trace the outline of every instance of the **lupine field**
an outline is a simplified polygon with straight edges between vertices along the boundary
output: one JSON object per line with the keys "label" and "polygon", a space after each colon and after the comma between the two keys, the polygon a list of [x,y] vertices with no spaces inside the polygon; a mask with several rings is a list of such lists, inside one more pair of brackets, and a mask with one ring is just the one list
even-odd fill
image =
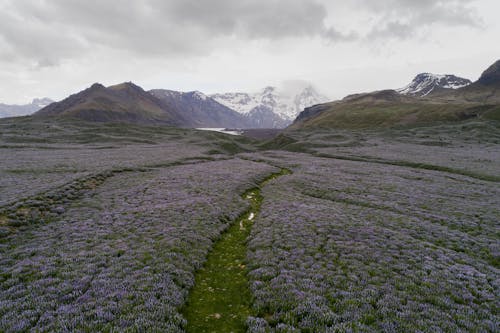
{"label": "lupine field", "polygon": [[[244,230],[244,238],[235,238],[244,258],[226,264],[236,269],[234,279],[228,274],[209,273],[215,277],[223,276],[229,289],[237,283],[249,306],[241,318],[241,332],[500,332],[500,126],[480,123],[426,128],[364,132],[330,131],[281,133],[275,140],[265,142],[210,132],[166,128],[33,122],[26,120],[1,120],[0,133],[0,332],[193,332],[185,314],[192,313],[190,295],[194,289],[198,307],[231,309],[234,299],[213,297],[215,290],[194,284],[206,280],[212,258],[228,258],[233,248],[218,247],[235,231]],[[210,331],[228,332],[225,312],[207,312],[204,319],[215,322]],[[217,308],[209,302],[214,299],[225,304]]]}

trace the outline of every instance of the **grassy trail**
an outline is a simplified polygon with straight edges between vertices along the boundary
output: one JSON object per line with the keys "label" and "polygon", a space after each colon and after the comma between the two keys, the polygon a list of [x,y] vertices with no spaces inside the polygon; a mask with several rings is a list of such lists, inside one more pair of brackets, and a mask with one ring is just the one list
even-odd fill
{"label": "grassy trail", "polygon": [[195,280],[195,284],[190,294],[183,312],[187,322],[186,332],[245,332],[246,328],[245,322],[248,316],[252,314],[251,306],[252,296],[249,289],[245,264],[247,239],[249,235],[253,220],[259,212],[262,201],[260,189],[266,182],[291,172],[283,168],[280,172],[272,174],[256,187],[245,192],[242,197],[250,202],[250,208],[231,225],[212,249],[203,268],[198,271]]}

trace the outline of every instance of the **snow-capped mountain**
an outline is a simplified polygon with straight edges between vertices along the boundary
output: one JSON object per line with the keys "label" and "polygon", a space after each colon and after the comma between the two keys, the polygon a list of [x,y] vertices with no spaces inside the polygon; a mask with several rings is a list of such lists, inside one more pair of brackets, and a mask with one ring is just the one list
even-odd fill
{"label": "snow-capped mountain", "polygon": [[29,115],[41,109],[54,102],[54,101],[48,98],[35,98],[30,104],[20,105],[16,105],[0,104],[0,118],[22,116]]}
{"label": "snow-capped mountain", "polygon": [[252,127],[249,121],[246,117],[231,109],[219,103],[213,99],[199,91],[183,92],[161,89],[155,89],[148,92],[156,98],[157,98],[169,109],[179,110],[184,120],[190,127],[205,128],[247,128]]}
{"label": "snow-capped mountain", "polygon": [[308,86],[298,91],[293,93],[282,91],[275,87],[268,86],[256,93],[241,93],[243,92],[214,94],[209,96],[222,104],[250,118],[261,128],[265,123],[267,127],[284,127],[291,123],[304,108],[325,102],[329,99],[319,94],[313,87]]}
{"label": "snow-capped mountain", "polygon": [[442,89],[456,89],[464,87],[472,83],[470,80],[452,75],[440,75],[428,73],[421,73],[416,76],[411,83],[404,87],[396,90],[401,94],[422,97],[426,96],[432,92]]}

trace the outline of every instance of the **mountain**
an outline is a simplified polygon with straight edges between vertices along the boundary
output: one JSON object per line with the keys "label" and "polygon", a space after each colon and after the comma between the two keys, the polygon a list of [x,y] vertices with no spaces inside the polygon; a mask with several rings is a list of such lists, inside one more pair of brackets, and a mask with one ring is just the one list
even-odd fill
{"label": "mountain", "polygon": [[273,111],[273,109],[267,106],[263,105],[258,105],[250,110],[249,112],[243,115],[250,123],[252,128],[284,128],[290,124],[290,122],[288,119],[284,119],[279,115]]}
{"label": "mountain", "polygon": [[108,87],[95,83],[90,87],[78,93],[72,95],[62,101],[53,103],[35,113],[34,117],[69,117],[76,118],[88,121],[105,122],[119,122],[149,124],[163,124],[175,126],[189,126],[187,120],[175,109],[170,108],[166,106],[158,99],[131,82],[128,82]]}
{"label": "mountain", "polygon": [[202,93],[197,91],[187,92],[181,92],[169,90],[155,89],[148,92],[163,102],[163,104],[172,109],[179,111],[192,127],[199,127],[247,128],[252,127],[251,123],[247,118],[233,110],[221,104],[215,100]]}
{"label": "mountain", "polygon": [[[348,96],[341,100],[322,104],[307,108],[299,115],[289,129],[338,128],[360,129],[431,124],[437,122],[460,121],[475,118],[487,120],[500,120],[500,61],[497,61],[482,74],[478,81],[453,89],[444,85],[434,87],[434,90],[423,95],[411,93],[402,94],[401,91],[385,90]],[[464,81],[456,81],[452,76],[451,82],[466,82]]]}
{"label": "mountain", "polygon": [[451,91],[448,90],[444,91],[440,91],[432,94],[432,99],[454,103],[458,102],[467,103],[477,103],[483,105],[500,105],[500,60],[498,60],[484,71],[477,81],[465,87]]}
{"label": "mountain", "polygon": [[478,80],[477,83],[484,86],[500,86],[500,60],[497,60],[496,62],[483,72],[481,76]]}
{"label": "mountain", "polygon": [[54,101],[48,98],[35,98],[30,104],[20,105],[16,105],[0,104],[0,118],[22,116],[29,115],[54,102]]}
{"label": "mountain", "polygon": [[209,95],[218,102],[248,117],[252,123],[253,127],[262,128],[267,127],[280,128],[285,127],[291,123],[302,110],[306,107],[325,102],[327,98],[321,95],[312,87],[308,86],[298,91],[292,92],[285,92],[280,90],[275,87],[268,86],[256,93],[244,93],[240,92],[232,93],[222,93]]}
{"label": "mountain", "polygon": [[408,95],[422,97],[429,95],[431,93],[444,89],[458,89],[469,85],[472,83],[470,80],[452,75],[440,75],[428,73],[421,73],[414,78],[411,83],[404,87],[396,90],[399,94]]}
{"label": "mountain", "polygon": [[147,92],[140,87],[130,82],[107,87],[97,83],[82,91],[72,95],[60,102],[54,103],[40,110],[33,115],[37,117],[71,117],[88,121],[105,122],[118,122],[144,124],[155,124],[182,127],[194,127],[251,128],[251,123],[246,117],[230,109],[198,91],[188,92],[181,92],[157,89]]}

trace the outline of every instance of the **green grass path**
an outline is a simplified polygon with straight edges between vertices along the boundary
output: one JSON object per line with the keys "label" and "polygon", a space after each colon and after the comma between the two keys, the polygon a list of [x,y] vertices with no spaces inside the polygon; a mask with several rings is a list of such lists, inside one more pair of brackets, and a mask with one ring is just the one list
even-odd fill
{"label": "green grass path", "polygon": [[194,284],[183,312],[187,322],[186,332],[215,332],[219,333],[230,332],[245,332],[246,328],[245,322],[248,316],[252,314],[251,304],[252,298],[249,288],[245,264],[246,254],[246,245],[253,219],[258,214],[262,200],[260,189],[265,183],[282,175],[291,173],[283,168],[280,173],[274,173],[263,181],[259,186],[244,193],[242,197],[251,203],[249,210],[237,219],[222,235],[209,254],[206,263],[197,273]]}

